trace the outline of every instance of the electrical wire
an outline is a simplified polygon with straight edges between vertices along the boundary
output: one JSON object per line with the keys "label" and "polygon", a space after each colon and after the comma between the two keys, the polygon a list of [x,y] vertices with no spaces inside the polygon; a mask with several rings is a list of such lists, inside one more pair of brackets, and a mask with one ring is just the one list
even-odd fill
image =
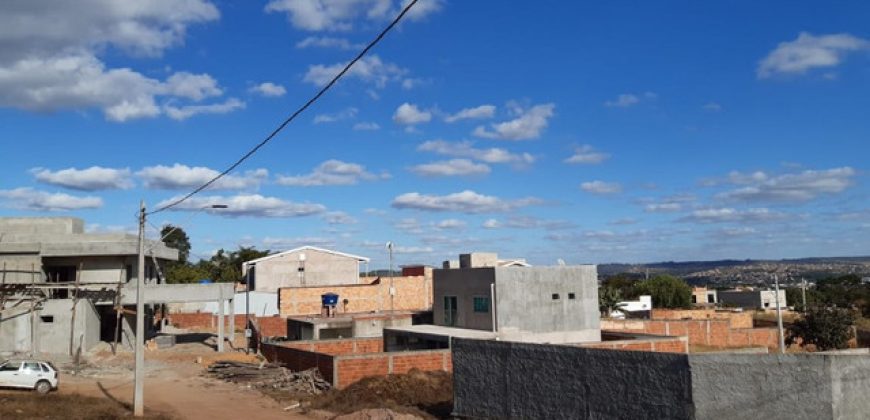
{"label": "electrical wire", "polygon": [[366,55],[375,45],[379,43],[392,28],[396,26],[412,7],[416,4],[418,0],[411,0],[391,22],[388,26],[384,29],[334,77],[310,99],[287,118],[264,139],[226,169],[205,183],[184,196],[154,210],[145,214],[152,215],[172,208],[191,198],[191,197],[207,188],[220,179],[235,169],[273,139],[282,130],[299,115],[312,105],[322,96],[349,71],[352,66]]}

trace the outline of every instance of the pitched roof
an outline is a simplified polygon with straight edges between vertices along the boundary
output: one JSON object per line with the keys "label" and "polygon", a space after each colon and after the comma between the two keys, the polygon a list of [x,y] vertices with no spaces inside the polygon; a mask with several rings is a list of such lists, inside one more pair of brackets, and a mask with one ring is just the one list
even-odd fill
{"label": "pitched roof", "polygon": [[243,266],[246,266],[254,262],[254,264],[274,258],[294,253],[296,252],[309,250],[322,252],[354,259],[359,261],[368,263],[370,259],[366,257],[326,249],[313,246],[304,246],[273,254],[249,261],[243,262]]}

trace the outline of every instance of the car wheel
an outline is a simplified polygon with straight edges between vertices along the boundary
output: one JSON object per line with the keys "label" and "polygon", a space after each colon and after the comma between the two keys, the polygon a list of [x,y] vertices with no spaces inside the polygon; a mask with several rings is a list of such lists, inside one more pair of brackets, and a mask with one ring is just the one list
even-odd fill
{"label": "car wheel", "polygon": [[34,388],[37,393],[42,394],[46,394],[50,392],[52,388],[51,384],[47,381],[42,380],[44,381],[39,381]]}

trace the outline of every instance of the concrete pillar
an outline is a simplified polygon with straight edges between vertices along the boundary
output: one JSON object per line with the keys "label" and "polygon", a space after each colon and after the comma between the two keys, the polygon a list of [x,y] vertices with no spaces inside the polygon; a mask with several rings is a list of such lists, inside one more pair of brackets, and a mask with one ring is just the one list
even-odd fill
{"label": "concrete pillar", "polygon": [[224,352],[224,346],[225,334],[224,330],[225,322],[224,316],[225,306],[225,301],[222,294],[222,288],[221,293],[218,302],[218,333],[217,352]]}
{"label": "concrete pillar", "polygon": [[235,338],[235,318],[234,303],[234,299],[230,299],[226,302],[228,302],[229,314],[229,327],[230,343],[234,342]]}

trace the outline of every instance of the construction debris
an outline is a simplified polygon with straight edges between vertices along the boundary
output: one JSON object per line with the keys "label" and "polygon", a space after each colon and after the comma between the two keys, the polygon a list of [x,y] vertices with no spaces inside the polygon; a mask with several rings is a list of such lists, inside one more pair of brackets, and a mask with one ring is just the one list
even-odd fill
{"label": "construction debris", "polygon": [[252,388],[284,391],[297,395],[319,395],[331,388],[331,384],[322,378],[318,370],[314,368],[299,372],[293,372],[286,368],[278,365],[263,362],[259,364],[222,360],[211,364],[207,370],[208,374],[218,379],[233,383],[244,385]]}

